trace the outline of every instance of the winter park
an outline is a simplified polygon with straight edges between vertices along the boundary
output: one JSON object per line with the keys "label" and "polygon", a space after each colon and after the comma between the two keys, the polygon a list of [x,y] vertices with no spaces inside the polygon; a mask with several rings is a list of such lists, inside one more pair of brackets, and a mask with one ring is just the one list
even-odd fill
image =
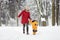
{"label": "winter park", "polygon": [[60,40],[60,0],[0,0],[0,40]]}

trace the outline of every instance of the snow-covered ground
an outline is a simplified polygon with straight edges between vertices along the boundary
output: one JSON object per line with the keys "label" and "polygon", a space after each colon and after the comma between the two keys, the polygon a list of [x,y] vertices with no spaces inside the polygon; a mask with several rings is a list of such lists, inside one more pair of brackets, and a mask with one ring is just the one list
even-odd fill
{"label": "snow-covered ground", "polygon": [[[22,25],[20,25],[20,21],[21,21],[20,18],[18,19],[19,20],[19,27],[16,26],[17,23],[16,20],[10,18],[10,20],[8,26],[6,26],[2,24],[2,26],[0,27],[0,40],[60,40],[60,27],[57,27],[57,25],[55,25],[53,28],[51,23],[52,21],[51,21],[51,18],[48,19],[48,22],[49,22],[49,26],[46,27],[38,27],[38,31],[36,35],[32,35],[32,29],[31,26],[29,26],[29,35],[25,34],[22,33],[23,30],[22,30],[23,27],[22,27]],[[32,7],[35,8],[37,5],[35,5],[34,0],[26,0],[26,5],[30,5],[30,9],[32,9]],[[45,21],[45,19],[42,18],[42,20],[41,21]],[[31,10],[31,11],[33,11]],[[33,5],[32,4],[33,4]],[[31,5],[32,5],[32,6]],[[20,10],[19,10],[20,11]],[[11,26],[10,26],[11,25]]]}
{"label": "snow-covered ground", "polygon": [[36,35],[32,35],[32,29],[30,25],[29,28],[29,35],[25,34],[22,33],[22,26],[18,27],[0,27],[0,40],[60,40],[60,27],[47,27],[49,26],[45,27],[38,27],[38,31]]}

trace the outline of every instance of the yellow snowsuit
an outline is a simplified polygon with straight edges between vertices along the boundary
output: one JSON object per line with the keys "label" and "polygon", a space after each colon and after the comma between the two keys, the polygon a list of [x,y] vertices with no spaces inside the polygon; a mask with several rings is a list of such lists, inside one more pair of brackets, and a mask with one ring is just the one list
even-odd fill
{"label": "yellow snowsuit", "polygon": [[35,35],[37,31],[38,23],[36,20],[32,21],[31,19],[29,22],[32,26],[33,31],[33,35]]}

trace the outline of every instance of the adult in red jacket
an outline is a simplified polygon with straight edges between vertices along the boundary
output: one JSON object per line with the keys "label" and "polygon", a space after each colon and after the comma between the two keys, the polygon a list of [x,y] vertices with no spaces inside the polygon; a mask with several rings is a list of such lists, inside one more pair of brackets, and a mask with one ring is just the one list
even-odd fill
{"label": "adult in red jacket", "polygon": [[27,34],[29,34],[28,31],[28,27],[29,19],[32,19],[30,17],[30,13],[28,9],[24,9],[18,16],[18,17],[22,16],[21,22],[23,25],[23,33],[25,33],[25,24],[27,28]]}

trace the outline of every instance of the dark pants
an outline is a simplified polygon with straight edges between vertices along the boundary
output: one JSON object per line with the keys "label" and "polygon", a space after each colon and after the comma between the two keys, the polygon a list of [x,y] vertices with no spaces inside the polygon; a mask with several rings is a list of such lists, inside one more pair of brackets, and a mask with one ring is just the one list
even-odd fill
{"label": "dark pants", "polygon": [[33,30],[33,32],[37,32],[37,30]]}
{"label": "dark pants", "polygon": [[28,33],[28,22],[27,24],[23,24],[23,33],[25,33],[25,27],[26,25],[27,35]]}

